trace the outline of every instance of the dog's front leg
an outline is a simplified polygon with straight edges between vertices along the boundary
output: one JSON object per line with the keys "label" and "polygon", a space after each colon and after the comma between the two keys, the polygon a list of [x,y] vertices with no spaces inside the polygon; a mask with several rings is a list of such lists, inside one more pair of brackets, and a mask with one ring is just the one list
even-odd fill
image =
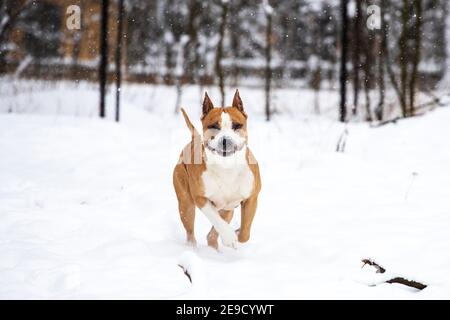
{"label": "dog's front leg", "polygon": [[247,242],[250,237],[250,231],[253,219],[255,215],[257,206],[257,196],[253,196],[244,201],[241,205],[241,226],[239,230],[239,234],[238,236],[239,242]]}
{"label": "dog's front leg", "polygon": [[[213,248],[218,249],[218,238],[219,234],[218,233],[214,227],[213,226],[207,236],[208,245]],[[220,210],[219,212],[221,216],[228,224],[231,222],[233,215],[233,210]]]}
{"label": "dog's front leg", "polygon": [[235,232],[227,222],[220,216],[219,211],[209,200],[206,200],[204,206],[200,208],[201,210],[209,220],[217,231],[222,239],[222,243],[226,246],[231,247],[236,249],[238,240]]}

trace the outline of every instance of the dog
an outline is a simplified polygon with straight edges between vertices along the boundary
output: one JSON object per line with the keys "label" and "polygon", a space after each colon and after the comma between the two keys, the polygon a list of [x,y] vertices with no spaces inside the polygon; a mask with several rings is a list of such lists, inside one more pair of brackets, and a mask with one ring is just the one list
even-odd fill
{"label": "dog", "polygon": [[[258,196],[261,189],[261,181],[258,163],[248,147],[247,116],[238,90],[236,90],[231,107],[214,107],[206,91],[202,107],[202,114],[201,119],[203,131],[201,136],[191,122],[184,109],[181,109],[186,123],[191,133],[191,142],[186,145],[182,152],[173,172],[173,183],[178,202],[178,207],[181,220],[186,232],[188,245],[196,246],[196,239],[194,233],[195,207],[199,208],[213,225],[207,236],[208,246],[218,249],[218,236],[220,235],[223,245],[236,249],[238,242],[244,243],[249,240],[252,223],[256,212]],[[234,231],[229,224],[232,219],[235,208],[241,206],[241,217],[240,228]]]}

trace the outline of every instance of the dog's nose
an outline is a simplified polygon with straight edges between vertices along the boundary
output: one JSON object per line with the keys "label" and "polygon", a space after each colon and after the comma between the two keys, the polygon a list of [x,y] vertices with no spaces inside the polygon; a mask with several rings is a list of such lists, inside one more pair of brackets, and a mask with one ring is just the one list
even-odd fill
{"label": "dog's nose", "polygon": [[229,151],[233,150],[234,146],[233,140],[231,138],[226,136],[222,136],[219,140],[218,143],[219,147],[224,151]]}

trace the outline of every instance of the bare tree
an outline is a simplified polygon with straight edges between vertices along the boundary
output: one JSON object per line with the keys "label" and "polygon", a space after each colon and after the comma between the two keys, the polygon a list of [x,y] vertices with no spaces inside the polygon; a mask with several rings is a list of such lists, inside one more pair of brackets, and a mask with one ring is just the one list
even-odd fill
{"label": "bare tree", "polygon": [[356,0],[356,14],[354,19],[353,28],[354,43],[353,50],[353,99],[353,103],[352,114],[356,116],[358,109],[359,96],[360,86],[360,81],[361,59],[361,47],[363,26],[362,25],[363,20],[362,17],[362,0]]}
{"label": "bare tree", "polygon": [[[175,33],[177,33],[178,25],[172,15],[174,14],[174,0],[168,0],[163,3],[165,13],[163,17],[163,25],[165,26],[163,39],[164,43],[165,67],[164,82],[167,84],[172,84],[173,80],[173,72],[175,64],[174,61],[174,55],[176,55],[175,48],[177,47],[175,43]],[[176,60],[178,58],[175,56]]]}
{"label": "bare tree", "polygon": [[105,105],[105,96],[107,76],[107,70],[108,48],[108,32],[109,0],[102,0],[101,24],[100,39],[100,59],[99,72],[100,94],[100,107],[99,114],[102,119],[106,116]]}
{"label": "bare tree", "polygon": [[377,54],[377,76],[378,96],[378,101],[377,106],[375,109],[375,116],[377,120],[382,121],[383,119],[384,108],[385,98],[385,75],[384,62],[385,58],[386,34],[387,30],[385,27],[384,14],[384,10],[386,6],[386,0],[380,0],[379,4],[381,8],[380,16],[381,28],[381,32],[377,33],[375,37],[376,50]]}
{"label": "bare tree", "polygon": [[272,23],[273,9],[270,5],[268,0],[263,0],[263,7],[266,18],[266,41],[265,56],[266,60],[265,75],[265,108],[266,120],[269,121],[271,116],[270,101],[271,91],[272,71],[271,67],[272,51]]}
{"label": "bare tree", "polygon": [[[361,25],[361,35],[362,39],[361,43],[362,51],[362,55],[364,59],[363,69],[364,79],[365,106],[366,116],[366,121],[372,121],[372,113],[370,93],[371,85],[372,81],[372,70],[373,50],[375,41],[372,33],[366,32],[363,33],[364,30]],[[360,1],[358,1],[359,5],[358,7],[362,15],[362,7]],[[364,2],[367,4],[367,1]]]}
{"label": "bare tree", "polygon": [[[385,57],[385,61],[386,67],[390,81],[397,95],[400,104],[403,117],[414,116],[414,110],[415,96],[417,89],[418,65],[420,61],[422,41],[421,33],[422,23],[422,0],[415,0],[413,4],[407,0],[403,0],[402,4],[401,19],[401,31],[398,42],[399,50],[398,62],[400,67],[400,78],[398,82],[389,57],[389,47],[386,40],[383,46]],[[413,29],[410,27],[411,12],[414,12],[415,22]],[[385,30],[386,38],[389,30],[387,24],[383,22]],[[412,33],[411,30],[414,30],[414,38],[409,37]],[[413,48],[410,47],[413,42]],[[411,57],[411,51],[414,56]]]}
{"label": "bare tree", "polygon": [[73,44],[72,57],[71,56],[72,62],[71,60],[72,68],[72,73],[75,78],[77,75],[79,58],[80,54],[81,46],[81,32],[79,31],[75,31],[77,32],[73,32],[71,39],[71,40]]}
{"label": "bare tree", "polygon": [[199,46],[198,36],[200,19],[202,12],[202,5],[201,1],[197,0],[190,0],[188,7],[189,14],[187,24],[186,32],[189,37],[184,52],[184,60],[186,63],[186,72],[194,81],[198,83],[200,81],[199,76],[199,65],[200,61]]}
{"label": "bare tree", "polygon": [[121,81],[121,69],[122,51],[123,27],[124,5],[124,0],[118,0],[118,15],[117,38],[115,59],[116,83],[116,100],[115,121],[119,123],[120,117],[120,103]]}
{"label": "bare tree", "polygon": [[385,41],[385,37],[384,32],[380,32],[382,33],[376,35],[376,39],[377,59],[377,75],[378,97],[378,101],[377,106],[375,109],[375,115],[376,119],[380,121],[383,120],[384,107],[385,99],[385,83],[384,79],[385,75],[384,70],[384,57],[383,42]]}
{"label": "bare tree", "polygon": [[341,0],[341,44],[341,56],[340,79],[340,99],[339,118],[342,123],[346,121],[346,99],[347,77],[347,48],[348,34],[347,36],[348,28],[348,19],[347,8],[348,0]]}
{"label": "bare tree", "polygon": [[316,60],[316,64],[317,64],[312,71],[310,82],[311,87],[314,91],[314,110],[315,114],[320,114],[320,113],[319,92],[321,87],[322,75],[322,71],[320,66],[320,62]]}
{"label": "bare tree", "polygon": [[[242,26],[242,21],[240,17],[239,13],[242,7],[241,1],[235,1],[231,2],[230,11],[229,24],[234,27],[229,30],[230,40],[230,49],[233,59],[239,59],[239,55],[242,32],[241,28],[236,26]],[[232,66],[231,72],[232,78],[232,86],[237,87],[239,82],[240,71],[239,64],[235,62]]]}
{"label": "bare tree", "polygon": [[388,41],[389,29],[390,29],[389,24],[386,23],[385,19],[384,10],[381,10],[382,28],[383,35],[382,48],[384,55],[384,60],[389,79],[400,103],[401,104],[403,100],[401,91],[399,85],[397,81],[396,76],[391,64],[390,53]]}
{"label": "bare tree", "polygon": [[221,105],[225,107],[225,90],[224,77],[225,77],[223,68],[222,64],[225,33],[227,21],[227,17],[229,6],[228,0],[221,0],[220,4],[221,6],[221,14],[219,28],[219,38],[216,55],[215,64],[216,73],[218,77],[220,94],[221,94]]}
{"label": "bare tree", "polygon": [[414,30],[414,47],[412,61],[412,68],[410,81],[409,86],[409,95],[410,93],[409,102],[409,115],[413,116],[415,112],[415,93],[417,88],[418,68],[421,56],[421,45],[422,35],[421,37],[422,29],[422,0],[414,0],[415,19]]}
{"label": "bare tree", "polygon": [[199,84],[200,83],[199,66],[200,56],[198,50],[198,22],[201,12],[201,3],[197,0],[190,0],[188,7],[188,17],[185,28],[186,34],[181,35],[177,48],[176,76],[176,87],[177,95],[175,109],[175,113],[178,113],[181,107],[181,98],[184,78],[188,78],[193,80]]}
{"label": "bare tree", "polygon": [[399,57],[400,71],[400,99],[402,114],[405,118],[407,115],[407,103],[406,99],[407,95],[407,87],[408,65],[408,50],[407,43],[408,31],[409,9],[409,0],[403,0],[403,4],[401,14],[401,18],[402,26],[401,33],[399,39],[399,45],[400,53]]}
{"label": "bare tree", "polygon": [[372,65],[369,60],[372,58],[371,52],[372,44],[373,43],[372,39],[368,39],[365,44],[364,47],[365,55],[364,53],[365,59],[365,61],[363,69],[364,73],[364,84],[365,102],[366,120],[368,121],[372,121],[371,102],[370,95],[371,83]]}
{"label": "bare tree", "polygon": [[181,107],[181,99],[182,93],[183,79],[185,75],[186,63],[186,57],[185,53],[187,49],[189,41],[189,35],[182,35],[177,45],[177,55],[175,71],[176,90],[176,94],[175,113],[176,114],[178,113]]}

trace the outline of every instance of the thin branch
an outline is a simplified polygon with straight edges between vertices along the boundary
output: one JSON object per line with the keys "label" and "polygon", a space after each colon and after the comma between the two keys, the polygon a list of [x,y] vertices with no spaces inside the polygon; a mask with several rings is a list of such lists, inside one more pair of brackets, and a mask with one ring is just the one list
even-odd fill
{"label": "thin branch", "polygon": [[192,279],[190,274],[188,273],[187,269],[185,269],[182,265],[178,265],[181,269],[182,267],[182,269],[184,273],[187,277],[189,279],[190,283],[192,283]]}
{"label": "thin branch", "polygon": [[392,119],[379,122],[375,124],[370,124],[370,127],[373,128],[378,128],[385,125],[393,123],[394,124],[401,120],[409,119],[414,117],[418,117],[423,115],[426,113],[416,113],[418,114],[410,115],[409,115],[405,117],[396,117]]}
{"label": "thin branch", "polygon": [[395,118],[387,120],[384,120],[377,123],[371,123],[370,126],[372,128],[378,128],[385,125],[390,124],[396,124],[398,120],[403,119],[400,117],[395,117]]}
{"label": "thin branch", "polygon": [[372,260],[368,259],[363,259],[362,262],[364,263],[362,267],[363,268],[366,264],[375,267],[377,269],[377,273],[384,273],[386,270],[378,264]]}

